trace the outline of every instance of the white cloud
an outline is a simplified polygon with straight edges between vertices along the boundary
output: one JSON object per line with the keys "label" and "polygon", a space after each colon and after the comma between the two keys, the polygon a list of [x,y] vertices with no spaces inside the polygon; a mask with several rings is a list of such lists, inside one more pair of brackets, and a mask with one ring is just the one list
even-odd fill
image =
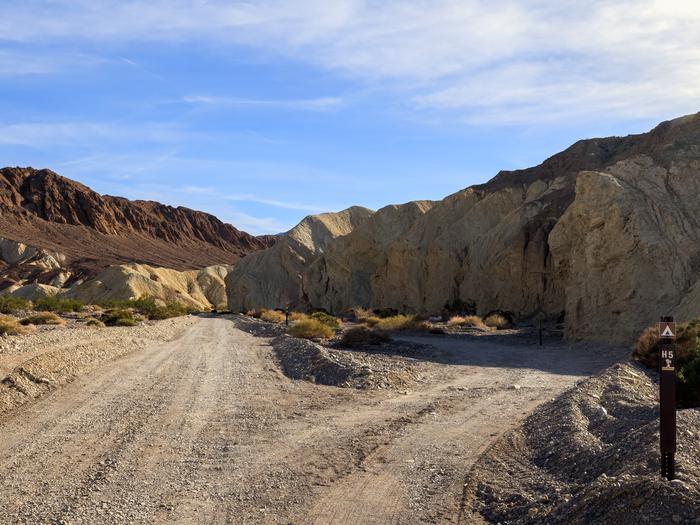
{"label": "white cloud", "polygon": [[257,217],[241,212],[234,212],[228,215],[220,217],[222,221],[232,224],[237,228],[254,235],[283,233],[292,227],[290,225],[281,222],[275,218],[269,217]]}
{"label": "white cloud", "polygon": [[323,111],[339,108],[343,103],[342,98],[332,97],[325,97],[309,99],[291,99],[287,100],[259,99],[254,99],[231,97],[221,97],[201,95],[183,96],[183,102],[191,104],[216,108],[260,108]]}
{"label": "white cloud", "polygon": [[252,194],[222,194],[221,189],[212,187],[200,186],[186,186],[178,190],[185,193],[210,196],[231,202],[245,202],[259,204],[272,207],[291,210],[296,210],[317,213],[324,211],[326,207],[312,204],[290,201],[283,201],[262,197]]}
{"label": "white cloud", "polygon": [[[321,1],[263,0],[253,3],[245,2],[182,0],[111,0],[32,2],[0,6],[0,31],[6,39],[21,45],[35,42],[95,40],[103,42],[182,41],[208,41],[220,48],[240,44],[275,55],[285,56],[345,75],[385,91],[417,111],[480,123],[517,123],[549,120],[650,117],[695,111],[700,103],[700,3],[693,0],[524,0],[349,0]],[[197,103],[227,103],[233,105],[277,105],[285,101],[257,101],[200,97]],[[337,99],[295,102],[312,110],[336,106]]]}
{"label": "white cloud", "polygon": [[192,134],[171,125],[158,123],[141,123],[135,125],[86,121],[63,121],[59,122],[24,122],[0,125],[0,145],[17,145],[41,148],[46,146],[91,144],[107,142],[132,141],[145,141],[157,143],[174,143],[183,141]]}

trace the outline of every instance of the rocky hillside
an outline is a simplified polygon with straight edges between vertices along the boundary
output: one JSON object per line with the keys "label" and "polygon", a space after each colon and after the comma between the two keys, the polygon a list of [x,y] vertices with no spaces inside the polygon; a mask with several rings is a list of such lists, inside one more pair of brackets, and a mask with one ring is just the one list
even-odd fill
{"label": "rocky hillside", "polygon": [[[13,251],[12,244],[30,245],[29,252],[1,258],[0,269],[4,282],[2,288],[17,281],[55,284],[57,278],[64,284],[94,276],[110,265],[130,263],[138,263],[181,270],[187,270],[220,264],[232,264],[247,254],[273,245],[273,237],[257,238],[220,221],[211,215],[181,207],[176,208],[149,201],[131,201],[124,198],[100,195],[83,185],[60,176],[49,170],[37,170],[30,168],[2,168],[0,172],[0,236],[9,242],[6,251]],[[60,258],[60,264],[26,266],[28,260],[45,259],[45,253]]]}
{"label": "rocky hillside", "polygon": [[[338,311],[357,306],[394,308],[422,313],[437,313],[454,301],[474,303],[480,314],[494,309],[509,310],[522,319],[543,313],[550,318],[565,318],[568,337],[628,342],[642,329],[666,312],[682,318],[700,315],[700,200],[700,113],[667,122],[644,134],[580,141],[534,168],[500,173],[486,184],[470,187],[435,203],[415,203],[387,207],[346,234],[311,249],[294,271],[279,274],[285,260],[267,255],[278,247],[255,255],[257,264],[240,266],[228,284],[231,308],[269,306],[281,299],[295,305]],[[264,291],[250,283],[264,282]]]}

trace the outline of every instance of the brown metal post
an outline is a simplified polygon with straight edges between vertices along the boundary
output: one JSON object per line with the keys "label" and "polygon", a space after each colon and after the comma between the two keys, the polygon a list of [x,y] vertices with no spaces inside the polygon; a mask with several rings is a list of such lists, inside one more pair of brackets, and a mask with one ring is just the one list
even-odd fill
{"label": "brown metal post", "polygon": [[659,361],[660,383],[660,436],[661,470],[662,476],[669,480],[673,480],[675,476],[676,428],[676,369],[675,365],[676,337],[676,326],[673,317],[662,317],[659,325],[660,347]]}

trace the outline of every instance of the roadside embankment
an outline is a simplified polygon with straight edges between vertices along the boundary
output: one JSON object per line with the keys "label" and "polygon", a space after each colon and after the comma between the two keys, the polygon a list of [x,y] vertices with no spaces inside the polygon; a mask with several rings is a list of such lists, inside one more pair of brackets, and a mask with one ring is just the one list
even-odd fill
{"label": "roadside embankment", "polygon": [[654,373],[637,364],[628,363],[615,365],[576,386],[538,409],[520,426],[499,440],[472,470],[465,492],[466,501],[492,523],[513,524],[537,524],[615,523],[619,525],[646,523],[700,523],[700,409],[678,411],[677,479],[671,482],[661,479],[660,472],[658,401],[658,384]]}

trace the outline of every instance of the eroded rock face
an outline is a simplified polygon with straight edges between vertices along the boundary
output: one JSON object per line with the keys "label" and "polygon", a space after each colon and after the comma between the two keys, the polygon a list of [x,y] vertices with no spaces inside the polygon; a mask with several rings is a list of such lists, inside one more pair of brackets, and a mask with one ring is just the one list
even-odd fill
{"label": "eroded rock face", "polygon": [[672,314],[683,320],[700,315],[699,287],[700,267],[700,160],[682,160],[667,167],[661,166],[645,155],[614,164],[604,172],[581,172],[576,181],[576,198],[550,234],[550,242],[557,280],[563,283],[567,317],[566,330],[569,337],[627,342],[635,339],[642,327],[656,323],[660,315]]}
{"label": "eroded rock face", "polygon": [[500,173],[486,184],[465,189],[437,203],[412,203],[384,208],[348,233],[329,237],[321,250],[306,246],[301,255],[287,244],[247,257],[228,282],[229,303],[234,310],[290,304],[323,308],[337,312],[358,306],[434,314],[455,300],[475,303],[479,314],[497,309],[510,311],[521,319],[543,314],[551,318],[565,318],[568,337],[628,343],[646,326],[669,312],[683,318],[699,315],[700,287],[700,198],[700,114],[665,122],[646,134],[581,141],[532,169]]}
{"label": "eroded rock face", "polygon": [[[122,301],[150,297],[163,303],[177,302],[196,309],[225,308],[227,301],[225,278],[233,266],[218,265],[196,270],[182,271],[136,264],[111,266],[96,275],[67,284],[71,279],[71,274],[66,267],[66,257],[62,254],[45,250],[13,241],[0,239],[0,263],[5,265],[3,272],[5,285],[0,293],[9,294],[31,300],[36,300],[51,296],[76,299],[89,304],[99,304],[115,301]],[[39,280],[48,281],[43,284]]]}
{"label": "eroded rock face", "polygon": [[230,309],[234,311],[244,311],[254,308],[282,308],[288,305],[295,308],[303,307],[309,305],[309,298],[304,289],[302,275],[310,264],[337,238],[346,235],[367,221],[373,212],[363,207],[352,207],[341,212],[309,216],[277,241],[273,247],[253,254],[241,260],[226,279]]}
{"label": "eroded rock face", "polygon": [[164,303],[176,302],[197,309],[223,308],[226,304],[225,284],[224,279],[230,270],[231,266],[213,266],[201,270],[181,271],[135,264],[109,267],[94,278],[73,286],[59,293],[60,297],[77,299],[88,304],[104,304],[112,301],[129,300],[149,297]]}

